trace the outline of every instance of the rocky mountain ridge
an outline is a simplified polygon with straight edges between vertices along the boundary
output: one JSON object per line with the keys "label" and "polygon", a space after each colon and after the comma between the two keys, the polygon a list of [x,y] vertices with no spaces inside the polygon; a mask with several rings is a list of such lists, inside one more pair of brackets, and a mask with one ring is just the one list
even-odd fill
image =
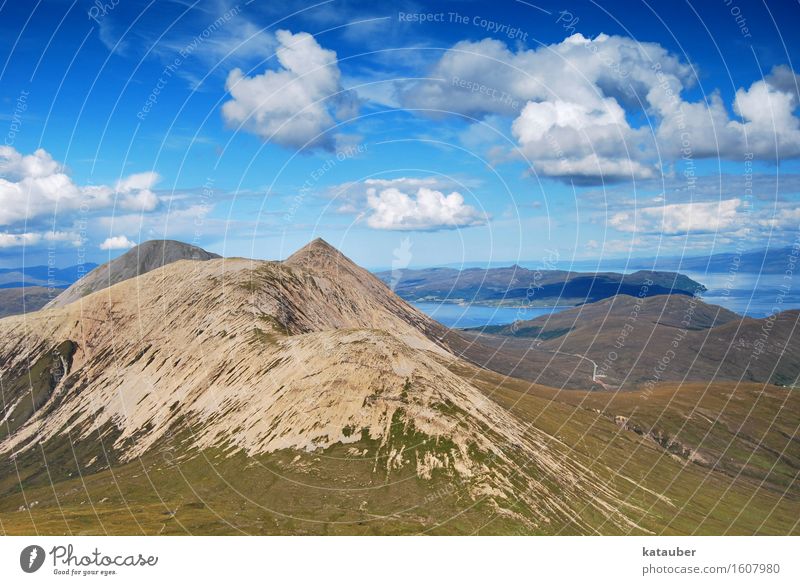
{"label": "rocky mountain ridge", "polygon": [[47,308],[67,305],[87,295],[123,281],[146,273],[162,266],[181,260],[195,260],[202,261],[219,258],[219,255],[208,252],[197,246],[173,240],[150,240],[129,250],[120,256],[92,270],[71,285],[45,306]]}
{"label": "rocky mountain ridge", "polygon": [[449,368],[457,360],[430,334],[440,326],[392,294],[383,284],[319,239],[282,263],[235,259],[213,259],[202,262],[178,261],[88,295],[74,303],[0,321],[0,360],[9,380],[26,379],[32,362],[39,365],[41,383],[35,408],[20,408],[28,398],[24,383],[15,397],[7,394],[0,420],[12,430],[0,443],[0,453],[21,457],[36,446],[67,440],[80,444],[101,436],[114,437],[110,444],[121,463],[143,457],[181,429],[190,430],[180,448],[193,452],[219,448],[255,456],[292,450],[314,452],[351,444],[354,457],[371,459],[379,476],[410,467],[421,481],[440,474],[459,478],[473,499],[488,498],[498,512],[533,528],[558,519],[578,523],[588,497],[590,506],[614,511],[614,522],[635,529],[629,507],[602,486],[587,467],[559,454],[565,448],[545,434],[522,423]]}

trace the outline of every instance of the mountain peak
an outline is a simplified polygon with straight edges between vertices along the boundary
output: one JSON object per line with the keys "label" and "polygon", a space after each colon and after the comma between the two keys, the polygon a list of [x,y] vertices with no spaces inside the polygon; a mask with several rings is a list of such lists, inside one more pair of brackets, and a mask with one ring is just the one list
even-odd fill
{"label": "mountain peak", "polygon": [[340,253],[339,250],[319,236],[295,252],[295,254],[314,251],[317,252],[323,252],[321,251]]}
{"label": "mountain peak", "polygon": [[89,294],[180,260],[206,261],[220,258],[219,255],[209,252],[197,246],[174,240],[163,239],[146,241],[132,248],[123,254],[107,263],[97,267],[64,291],[45,307],[64,306]]}
{"label": "mountain peak", "polygon": [[354,263],[337,249],[322,238],[316,238],[298,250],[286,259],[285,264],[292,266],[297,266],[302,268],[323,269],[333,269],[340,270],[344,268],[352,269],[357,267]]}
{"label": "mountain peak", "polygon": [[141,255],[147,253],[160,252],[164,257],[168,258],[181,255],[181,259],[186,259],[192,254],[196,255],[199,259],[205,259],[220,258],[218,254],[211,253],[195,245],[175,240],[165,239],[154,239],[145,241],[138,245],[133,247],[118,258]]}

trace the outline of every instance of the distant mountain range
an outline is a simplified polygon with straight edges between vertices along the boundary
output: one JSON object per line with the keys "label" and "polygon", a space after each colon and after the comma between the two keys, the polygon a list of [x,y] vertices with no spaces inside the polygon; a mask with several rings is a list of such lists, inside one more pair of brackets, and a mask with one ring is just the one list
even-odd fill
{"label": "distant mountain range", "polygon": [[195,246],[172,240],[150,240],[101,266],[91,263],[59,269],[42,266],[19,268],[0,269],[0,317],[36,311],[44,307],[64,306],[90,293],[145,273],[167,264],[181,260],[207,260],[220,257]]}
{"label": "distant mountain range", "polygon": [[[731,270],[746,273],[780,274],[793,264],[800,255],[800,247],[785,246],[777,248],[747,250],[739,253],[719,253],[708,255],[698,255],[689,253],[683,258],[679,255],[667,255],[617,258],[576,259],[557,261],[551,268],[559,270],[590,273],[641,270],[651,270],[673,272],[685,271],[690,272],[727,273]],[[518,260],[501,262],[496,260],[491,262],[491,266],[510,265],[518,264],[535,271],[540,262]],[[441,267],[460,270],[471,269],[485,269],[487,262],[463,262],[456,265],[445,265]],[[406,270],[394,270],[395,278]],[[388,274],[392,272],[383,269],[375,273]],[[426,267],[413,267],[408,270],[420,270]]]}
{"label": "distant mountain range", "polygon": [[[515,265],[499,268],[424,268],[376,272],[378,277],[404,299],[410,301],[440,301],[495,306],[575,306],[612,297],[617,294],[639,295],[646,280],[653,282],[647,289],[647,296],[666,294],[690,295],[707,290],[702,284],[678,272],[683,271],[716,273],[734,271],[746,273],[784,273],[791,261],[800,255],[793,247],[775,249],[686,257],[661,257],[654,259],[604,260],[599,266],[617,266],[623,263],[638,272],[625,275],[611,271],[594,273],[562,270],[534,270]],[[0,269],[0,290],[9,289],[0,294],[0,317],[38,310],[49,303],[53,306],[70,302],[88,293],[178,260],[204,260],[219,257],[196,246],[170,240],[152,240],[103,265],[102,272],[93,271],[99,265],[90,263],[60,269],[43,266]],[[65,288],[71,288],[56,301],[52,295]],[[90,273],[92,277],[76,284],[79,278]]]}
{"label": "distant mountain range", "polygon": [[38,311],[81,277],[93,271],[99,265],[92,263],[88,263],[60,269],[46,266],[36,266],[20,268],[0,268],[0,317]]}
{"label": "distant mountain range", "polygon": [[646,297],[667,294],[693,295],[707,290],[703,285],[683,275],[673,272],[640,271],[625,275],[612,272],[586,273],[557,270],[530,270],[517,265],[507,267],[486,269],[472,268],[461,270],[450,268],[415,269],[379,272],[375,275],[393,289],[396,294],[409,301],[434,301],[459,302],[498,306],[572,306],[604,299],[620,294]]}
{"label": "distant mountain range", "polygon": [[655,265],[660,270],[677,270],[699,272],[724,273],[731,271],[736,272],[772,274],[783,273],[789,268],[797,265],[800,254],[800,249],[793,247],[784,247],[748,251],[740,253],[719,253],[711,255],[693,256],[682,258],[678,256],[668,257],[659,257],[655,259],[630,259],[627,263],[630,268],[651,268]]}
{"label": "distant mountain range", "polygon": [[60,288],[64,288],[72,284],[82,276],[88,273],[99,265],[93,263],[88,263],[81,265],[76,265],[61,269],[44,266],[36,266],[20,268],[0,268],[0,288],[13,288],[25,286],[38,286]]}

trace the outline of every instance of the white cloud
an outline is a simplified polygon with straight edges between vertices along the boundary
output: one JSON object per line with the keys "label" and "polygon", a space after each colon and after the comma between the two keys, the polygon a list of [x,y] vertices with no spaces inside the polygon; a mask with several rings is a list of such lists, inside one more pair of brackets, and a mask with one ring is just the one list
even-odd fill
{"label": "white cloud", "polygon": [[157,173],[150,171],[152,172],[146,172],[134,174],[118,181],[116,185],[116,189],[121,192],[133,192],[131,191],[150,189],[159,179]]}
{"label": "white cloud", "polygon": [[50,154],[43,149],[37,149],[32,155],[23,155],[10,146],[0,146],[0,173],[13,180],[20,180],[26,178],[38,178],[51,176],[58,173],[60,169],[60,165],[54,160]]}
{"label": "white cloud", "polygon": [[78,246],[82,244],[81,236],[77,233],[65,231],[50,231],[48,232],[3,233],[0,233],[0,248],[5,248],[25,246],[34,246],[43,242],[67,242],[74,246]]}
{"label": "white cloud", "polygon": [[46,150],[40,149],[29,155],[23,155],[10,146],[0,146],[0,173],[8,178],[0,178],[0,225],[8,225],[53,213],[63,213],[79,209],[94,210],[113,207],[115,202],[123,209],[134,211],[153,211],[158,205],[159,199],[151,189],[159,179],[157,173],[151,172],[132,175],[119,181],[115,186],[99,185],[77,186]]}
{"label": "white cloud", "polygon": [[637,146],[641,133],[631,128],[626,121],[624,110],[614,98],[605,98],[592,107],[570,101],[528,102],[518,118],[513,122],[512,132],[525,156],[532,161],[534,171],[550,176],[569,177],[576,181],[589,180],[599,176],[607,182],[632,178],[647,179],[657,176],[656,167],[632,159],[639,154]]}
{"label": "white cloud", "polygon": [[[773,160],[800,156],[800,119],[794,113],[798,106],[798,78],[788,67],[776,67],[768,77],[738,90],[731,106],[733,117],[717,92],[697,102],[685,102],[682,93],[694,84],[693,68],[656,43],[641,43],[630,38],[600,34],[591,40],[577,33],[558,43],[529,50],[512,51],[499,40],[461,41],[445,52],[423,81],[400,83],[398,92],[403,106],[429,110],[431,114],[450,112],[485,119],[500,115],[514,118],[512,131],[522,153],[532,164],[532,172],[568,180],[597,183],[630,179],[646,179],[661,176],[662,156],[670,163],[686,155],[694,159],[719,157],[742,161],[749,152],[756,159]],[[633,119],[644,121],[633,126]]]}
{"label": "white cloud", "polygon": [[[637,42],[624,37],[600,35],[591,40],[576,33],[562,42],[534,50],[511,51],[503,42],[488,39],[478,42],[460,42],[447,52],[433,68],[430,77],[440,79],[403,85],[401,93],[405,105],[454,112],[481,118],[502,115],[515,117],[511,131],[522,153],[532,163],[533,171],[540,174],[585,182],[615,181],[633,178],[644,179],[658,176],[659,168],[646,157],[654,151],[649,129],[632,128],[624,106],[634,103],[633,92],[645,93],[661,81],[677,90],[691,84],[691,69],[657,44]],[[652,67],[653,62],[659,62],[661,78]]]}
{"label": "white cloud", "polygon": [[643,43],[624,37],[601,34],[593,39],[575,33],[561,42],[531,50],[511,51],[502,41],[487,39],[477,42],[463,41],[456,44],[436,63],[425,81],[400,85],[400,95],[404,105],[459,113],[478,117],[494,113],[513,115],[526,103],[558,100],[569,101],[590,107],[597,106],[606,96],[633,101],[626,93],[629,89],[642,93],[658,84],[660,78],[651,65],[658,63],[666,83],[675,89],[692,84],[691,69],[657,43]]}
{"label": "white cloud", "polygon": [[795,234],[800,230],[800,208],[793,204],[788,205],[781,205],[775,211],[770,210],[761,213],[762,217],[756,221],[759,226],[765,228],[781,230],[785,230]]}
{"label": "white cloud", "polygon": [[136,243],[127,238],[124,234],[120,236],[114,236],[108,238],[100,244],[99,248],[102,250],[110,250],[129,249],[135,246]]}
{"label": "white cloud", "polygon": [[36,233],[24,233],[20,234],[0,233],[0,248],[17,247],[19,246],[30,245],[37,243],[41,240],[41,235]]}
{"label": "white cloud", "polygon": [[342,88],[336,53],[321,47],[311,34],[300,32],[296,34],[281,29],[275,34],[279,45],[276,54],[282,68],[249,77],[238,68],[231,71],[226,82],[226,88],[233,98],[222,106],[222,116],[230,126],[254,133],[264,139],[290,148],[317,147],[332,149],[335,145],[334,136],[326,132],[339,120],[345,119],[357,113],[358,103],[355,94]]}
{"label": "white cloud", "polygon": [[412,189],[416,189],[425,187],[430,188],[444,188],[443,185],[450,185],[454,184],[452,181],[442,177],[435,177],[403,177],[392,179],[367,179],[362,183],[369,188],[387,188],[394,187]]}
{"label": "white cloud", "polygon": [[713,233],[729,231],[740,227],[738,211],[742,203],[741,199],[736,198],[715,202],[697,202],[648,207],[616,213],[608,221],[609,225],[619,231],[652,234],[675,235],[693,233]]}
{"label": "white cloud", "polygon": [[[330,187],[326,191],[326,196],[336,201],[338,213],[362,213],[365,207],[368,193],[371,189],[383,190],[389,188],[395,188],[405,192],[415,192],[422,187],[437,190],[457,190],[459,185],[456,181],[444,177],[431,176],[427,177],[403,177],[391,179],[383,179],[373,178],[360,181],[353,181]],[[467,186],[463,182],[460,186]]]}
{"label": "white cloud", "polygon": [[748,89],[738,88],[732,106],[734,112],[741,120],[730,117],[726,107],[718,93],[713,93],[708,100],[690,103],[682,101],[653,104],[662,122],[657,129],[657,138],[664,152],[672,156],[687,155],[698,158],[719,157],[745,161],[750,152],[755,159],[771,160],[800,157],[800,119],[793,114],[798,106],[797,89],[786,84],[787,76],[796,77],[788,67],[777,67],[764,79],[752,83]]}
{"label": "white cloud", "polygon": [[420,186],[413,195],[394,187],[381,188],[371,187],[367,189],[367,205],[369,209],[367,216],[367,223],[371,228],[387,230],[422,230],[426,231],[474,226],[485,224],[487,220],[486,216],[470,205],[465,204],[463,196],[455,190],[447,195],[439,191]]}
{"label": "white cloud", "polygon": [[151,171],[131,175],[126,178],[118,181],[114,192],[118,195],[118,201],[122,209],[134,211],[151,211],[155,209],[159,202],[157,195],[151,190],[160,179],[158,174]]}

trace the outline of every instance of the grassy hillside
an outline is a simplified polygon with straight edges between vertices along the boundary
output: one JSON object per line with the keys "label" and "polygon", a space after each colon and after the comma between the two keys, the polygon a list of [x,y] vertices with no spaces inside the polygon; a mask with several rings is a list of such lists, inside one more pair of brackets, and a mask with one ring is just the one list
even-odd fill
{"label": "grassy hillside", "polygon": [[660,384],[653,391],[607,393],[559,390],[505,377],[484,370],[471,372],[472,380],[496,401],[531,424],[553,435],[595,462],[595,468],[603,469],[613,486],[628,484],[629,497],[642,502],[647,512],[642,518],[656,534],[800,534],[800,441],[797,430],[800,419],[800,394],[795,390],[755,384]]}
{"label": "grassy hillside", "polygon": [[800,321],[800,310],[785,311],[763,319],[743,318],[721,307],[704,303],[700,299],[678,295],[664,295],[642,298],[620,295],[609,299],[511,325],[449,333],[448,339],[452,349],[474,363],[503,373],[541,383],[573,389],[626,390],[649,386],[664,381],[750,381],[794,386],[800,376],[800,337],[795,332]]}

